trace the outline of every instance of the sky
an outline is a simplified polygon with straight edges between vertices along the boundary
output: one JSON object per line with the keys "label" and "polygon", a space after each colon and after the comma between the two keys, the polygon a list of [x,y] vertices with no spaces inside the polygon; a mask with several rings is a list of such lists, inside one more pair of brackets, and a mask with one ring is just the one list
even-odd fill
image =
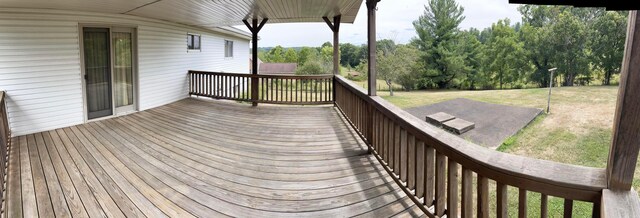
{"label": "sky", "polygon": [[[383,0],[378,3],[377,20],[377,39],[390,39],[402,44],[409,42],[416,34],[412,22],[424,13],[424,6],[429,0]],[[333,42],[331,29],[324,23],[271,24],[267,23],[259,33],[259,47],[272,47],[278,45],[286,47],[294,47],[309,46],[316,47],[327,41]],[[464,7],[464,20],[460,26],[461,30],[473,27],[480,29],[489,27],[500,19],[509,18],[513,23],[521,21],[521,16],[517,9],[517,5],[508,4],[508,0],[457,0],[458,4]],[[340,43],[365,44],[367,39],[367,22],[366,7],[363,2],[354,24],[341,24],[340,31]],[[240,29],[246,30],[246,26],[235,26]]]}

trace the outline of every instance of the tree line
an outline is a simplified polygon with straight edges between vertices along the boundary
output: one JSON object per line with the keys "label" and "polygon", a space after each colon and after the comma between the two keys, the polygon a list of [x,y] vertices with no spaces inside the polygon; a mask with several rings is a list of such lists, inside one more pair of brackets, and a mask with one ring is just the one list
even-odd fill
{"label": "tree line", "polygon": [[[526,5],[519,6],[518,10],[522,15],[522,21],[516,22],[506,19],[499,20],[483,30],[472,28],[460,31],[460,23],[465,19],[463,15],[464,9],[453,0],[430,0],[425,6],[424,14],[417,18],[413,23],[417,36],[407,44],[398,44],[392,39],[378,40],[377,70],[379,79],[384,80],[391,89],[392,82],[401,85],[405,90],[420,89],[489,89],[545,87],[549,84],[549,68],[557,68],[553,79],[559,81],[562,86],[588,85],[595,81],[605,85],[612,84],[614,76],[619,73],[622,59],[626,34],[627,12],[619,11],[608,11],[598,8],[577,8],[566,6],[548,6]],[[331,65],[333,48],[328,41],[320,47],[303,47],[298,49],[277,47],[260,53],[261,60],[268,62],[291,62],[298,63],[300,73],[305,74],[331,73]],[[367,45],[356,45],[345,43],[340,45],[341,66],[359,71],[366,76]]]}

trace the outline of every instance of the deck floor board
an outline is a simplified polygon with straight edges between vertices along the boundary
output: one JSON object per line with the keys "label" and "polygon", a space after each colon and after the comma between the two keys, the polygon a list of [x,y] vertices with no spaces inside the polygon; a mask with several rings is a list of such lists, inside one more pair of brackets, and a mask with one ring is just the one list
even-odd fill
{"label": "deck floor board", "polygon": [[251,217],[402,217],[423,215],[391,178],[373,156],[367,154],[366,146],[334,108],[326,106],[275,106],[263,105],[256,107],[232,102],[199,100],[189,98],[165,106],[114,118],[14,138],[10,150],[5,217]]}

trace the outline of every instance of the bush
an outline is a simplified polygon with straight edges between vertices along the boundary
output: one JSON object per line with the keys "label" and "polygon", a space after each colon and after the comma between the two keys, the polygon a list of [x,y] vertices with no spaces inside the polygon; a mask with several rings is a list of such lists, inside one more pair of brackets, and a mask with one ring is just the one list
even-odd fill
{"label": "bush", "polygon": [[297,68],[296,73],[296,75],[315,75],[326,74],[330,74],[330,70],[328,73],[327,71],[320,62],[316,61],[312,61],[310,60],[306,62],[302,65],[303,66]]}

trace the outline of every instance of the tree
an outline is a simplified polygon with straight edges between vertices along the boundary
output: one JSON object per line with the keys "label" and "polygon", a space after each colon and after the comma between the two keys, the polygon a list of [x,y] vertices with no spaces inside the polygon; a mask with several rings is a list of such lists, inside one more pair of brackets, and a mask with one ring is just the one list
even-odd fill
{"label": "tree", "polygon": [[460,88],[467,88],[472,90],[476,89],[479,85],[484,87],[488,80],[486,79],[484,74],[482,74],[483,67],[485,54],[485,46],[479,41],[478,37],[481,33],[476,29],[472,28],[468,31],[462,32],[459,44],[464,55],[465,66],[464,75],[465,75],[462,83]]}
{"label": "tree", "polygon": [[285,59],[284,58],[284,48],[281,46],[277,46],[273,48],[266,54],[264,62],[275,63],[283,63]]}
{"label": "tree", "polygon": [[393,88],[392,84],[395,82],[400,82],[404,89],[408,90],[412,89],[415,83],[415,67],[419,51],[414,47],[404,45],[396,47],[394,42],[393,45],[394,49],[384,49],[387,51],[381,51],[377,53],[377,78],[384,80],[388,87],[390,92],[390,95],[393,96]]}
{"label": "tree", "polygon": [[394,53],[396,49],[396,44],[393,40],[389,39],[383,39],[377,41],[377,51],[379,51],[389,53]]}
{"label": "tree", "polygon": [[340,59],[341,65],[351,67],[355,67],[360,64],[360,60],[363,58],[362,53],[360,49],[361,48],[350,43],[345,43],[340,45],[340,54],[341,58]]}
{"label": "tree", "polygon": [[326,74],[330,73],[325,70],[321,63],[317,60],[309,60],[306,62],[301,66],[296,69],[296,75],[313,75]]}
{"label": "tree", "polygon": [[563,11],[558,17],[557,21],[550,27],[552,32],[550,43],[554,51],[555,51],[553,56],[555,65],[557,66],[559,74],[563,75],[564,80],[563,85],[566,86],[573,86],[576,76],[580,74],[589,74],[589,62],[587,52],[588,33],[586,28],[586,24],[582,22],[575,16],[568,11]]}
{"label": "tree", "polygon": [[553,6],[522,5],[517,8],[523,16],[523,24],[519,33],[520,39],[524,44],[524,48],[527,52],[528,59],[535,68],[533,72],[529,75],[529,79],[540,87],[546,87],[549,83],[549,78],[550,74],[548,70],[553,67],[554,53],[554,49],[551,44],[552,34],[551,25],[554,23],[563,7]]}
{"label": "tree", "polygon": [[514,30],[510,25],[510,19],[503,19],[492,25],[492,35],[489,39],[487,46],[487,52],[488,68],[499,82],[499,88],[502,89],[505,83],[512,83],[518,80],[522,71],[522,67],[527,65],[522,61],[526,59],[523,47],[524,47],[523,43],[519,41]]}
{"label": "tree", "polygon": [[624,46],[626,35],[626,24],[627,26],[626,16],[618,12],[608,11],[595,19],[591,26],[593,30],[591,39],[592,39],[590,47],[591,49],[591,56],[594,66],[604,71],[603,84],[610,85],[612,75],[620,72],[621,63],[623,58],[624,50]]}
{"label": "tree", "polygon": [[464,67],[464,62],[463,58],[456,49],[456,45],[458,34],[458,27],[464,18],[463,13],[464,9],[453,0],[430,0],[427,6],[425,6],[425,12],[413,24],[418,36],[414,42],[423,53],[421,58],[424,69],[421,87],[431,87],[446,88],[450,86],[458,71]]}
{"label": "tree", "polygon": [[298,58],[298,66],[301,66],[305,64],[303,63],[306,63],[310,56],[318,57],[317,56],[317,50],[308,47],[304,47],[299,51]]}
{"label": "tree", "polygon": [[520,32],[520,37],[525,49],[527,52],[528,59],[535,68],[533,72],[529,75],[529,79],[540,87],[546,87],[549,83],[549,78],[550,74],[548,69],[552,68],[552,62],[554,51],[551,45],[551,31],[548,26],[542,27],[535,27],[525,23]]}
{"label": "tree", "polygon": [[298,63],[298,55],[296,51],[292,48],[288,48],[284,55],[284,62],[289,63]]}
{"label": "tree", "polygon": [[408,91],[414,89],[416,85],[416,80],[419,76],[418,71],[420,67],[418,64],[419,52],[420,52],[416,47],[409,45],[398,45],[395,51],[395,55],[396,63],[400,65],[395,70],[396,74],[397,74],[395,82],[402,86],[405,91]]}

